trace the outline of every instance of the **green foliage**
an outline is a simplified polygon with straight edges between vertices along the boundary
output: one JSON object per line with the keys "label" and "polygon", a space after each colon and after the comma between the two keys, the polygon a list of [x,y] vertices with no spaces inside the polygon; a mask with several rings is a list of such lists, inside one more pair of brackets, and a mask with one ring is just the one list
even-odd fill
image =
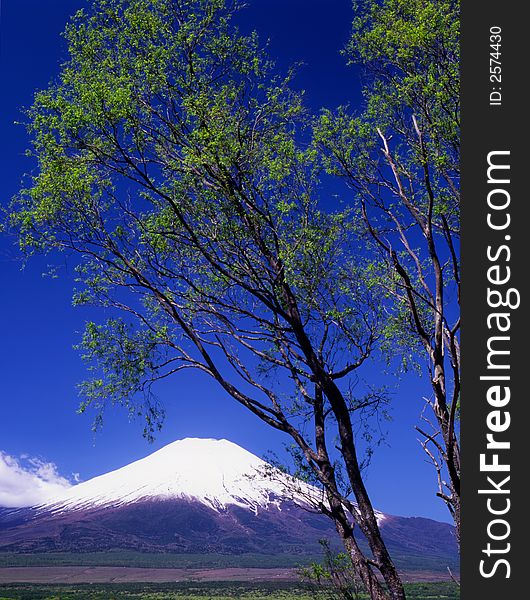
{"label": "green foliage", "polygon": [[[297,584],[277,582],[252,583],[234,582],[191,583],[183,582],[170,584],[131,583],[127,584],[76,584],[60,585],[16,584],[0,585],[0,599],[5,600],[80,600],[175,600],[201,600],[207,598],[214,600],[226,600],[234,598],[249,600],[308,600],[316,598],[314,593]],[[413,583],[405,584],[407,599],[412,600],[458,600],[460,596],[458,588],[453,583]],[[322,593],[318,598],[326,600],[326,594]],[[368,597],[362,596],[363,600]]]}
{"label": "green foliage", "polygon": [[356,16],[353,22],[353,32],[345,52],[350,62],[361,63],[368,71],[370,75],[366,93],[369,116],[378,122],[380,127],[397,128],[408,110],[413,110],[428,134],[433,152],[437,149],[436,162],[439,166],[450,165],[450,157],[445,154],[451,145],[459,143],[459,0],[431,0],[424,2],[417,0],[387,0],[380,2],[361,0],[355,2],[354,8]]}
{"label": "green foliage", "polygon": [[241,36],[231,22],[235,8],[221,0],[187,0],[177,3],[167,0],[96,0],[90,12],[79,11],[64,32],[70,52],[57,82],[37,94],[27,117],[38,169],[30,184],[14,201],[11,218],[25,252],[62,250],[76,255],[78,280],[73,304],[102,306],[112,315],[105,325],[89,323],[80,346],[94,376],[81,386],[82,411],[94,406],[98,426],[107,402],[123,404],[131,413],[146,415],[146,436],[155,433],[163,415],[151,396],[151,383],[189,367],[212,374],[231,394],[235,389],[214,355],[222,354],[243,385],[251,384],[258,395],[264,395],[263,381],[291,379],[295,390],[282,394],[294,413],[300,412],[308,372],[285,318],[294,297],[310,342],[320,349],[320,359],[330,372],[357,360],[362,363],[375,344],[382,315],[368,284],[371,274],[356,258],[361,246],[355,242],[352,211],[323,212],[318,199],[318,162],[312,150],[303,149],[298,140],[308,121],[300,96],[289,88],[292,73],[281,79],[259,46],[257,35]]}
{"label": "green foliage", "polygon": [[[97,325],[92,322],[87,323],[80,348],[84,350],[83,358],[91,365],[90,369],[97,372],[96,376],[80,385],[81,395],[90,401],[81,403],[80,412],[84,412],[89,405],[97,408],[96,428],[102,423],[102,414],[106,403],[120,404],[128,409],[131,417],[137,416],[145,418],[144,435],[150,439],[162,426],[164,411],[156,402],[150,391],[148,383],[157,366],[157,362],[163,362],[166,355],[164,347],[165,331],[162,327],[158,332],[151,329],[134,329],[119,319],[109,319],[105,325]],[[139,393],[144,400],[143,405],[138,406],[135,399]]]}
{"label": "green foliage", "polygon": [[362,585],[355,573],[350,557],[344,553],[334,553],[326,540],[320,540],[323,551],[323,558],[322,562],[313,562],[310,567],[301,570],[302,579],[307,581],[313,584],[316,594],[324,597],[328,600],[353,600],[365,597]]}
{"label": "green foliage", "polygon": [[[373,228],[395,248],[412,275],[414,288],[421,287],[410,253],[416,254],[426,274],[430,271],[429,256],[423,245],[415,217],[404,203],[393,173],[381,151],[381,135],[388,140],[391,157],[410,205],[422,216],[432,211],[436,236],[441,237],[438,246],[444,245],[444,220],[451,234],[458,236],[459,224],[459,14],[459,2],[451,0],[410,1],[406,0],[387,0],[380,2],[368,0],[354,3],[355,15],[351,38],[344,52],[350,62],[361,64],[366,71],[365,108],[360,114],[355,114],[347,107],[323,111],[315,130],[314,139],[317,147],[324,150],[324,164],[329,172],[346,178],[358,195],[370,205],[369,214]],[[410,320],[410,312],[402,294],[396,305],[395,321],[384,335],[389,341],[399,339],[397,335]],[[394,273],[377,269],[373,279],[380,284],[383,297],[397,299],[391,284],[399,286],[400,282]],[[410,329],[401,346],[417,348],[418,340]],[[432,317],[419,300],[423,318],[432,323]],[[455,294],[454,283],[450,275],[447,280],[449,294]],[[411,252],[403,247],[401,230],[408,239]],[[429,171],[430,191],[425,184],[425,168]],[[378,244],[374,242],[373,249],[377,252]]]}
{"label": "green foliage", "polygon": [[[312,563],[322,562],[322,552],[316,547],[317,539],[313,546],[304,550],[310,554],[300,553],[279,554],[275,555],[257,554],[230,555],[224,554],[185,554],[137,552],[118,549],[104,552],[80,553],[55,552],[28,554],[0,552],[0,567],[10,567],[83,566],[90,567],[105,566],[114,567],[204,569],[247,568],[309,568]],[[453,572],[458,572],[459,567],[453,555],[413,555],[408,552],[401,554],[399,549],[391,548],[392,554],[395,562],[402,571],[418,571],[436,573],[442,578],[447,575],[446,566],[450,566]],[[360,538],[359,543],[363,548],[367,549],[365,541]],[[338,546],[332,551],[339,552]]]}
{"label": "green foliage", "polygon": [[389,358],[399,357],[401,371],[421,367],[428,375],[433,396],[425,401],[433,411],[433,419],[422,414],[430,433],[422,433],[426,441],[425,448],[436,470],[440,496],[445,500],[459,527],[460,468],[457,411],[460,395],[460,302],[459,217],[460,190],[459,145],[460,123],[459,90],[459,0],[359,0],[354,3],[355,13],[351,37],[344,53],[350,62],[362,65],[365,73],[364,106],[356,112],[347,106],[323,110],[314,127],[315,153],[322,153],[323,165],[329,173],[344,178],[353,191],[353,202],[358,214],[358,232],[366,238],[366,252],[371,260],[370,283],[389,315],[382,328],[381,346]]}
{"label": "green foliage", "polygon": [[201,554],[153,553],[116,549],[107,551],[75,553],[61,552],[31,553],[33,554],[0,552],[0,568],[9,567],[66,567],[70,566],[107,567],[199,569],[256,568],[294,568],[298,568],[302,565],[308,565],[318,558],[318,548],[313,555],[299,554],[294,553],[270,555],[266,554],[241,554],[237,555],[221,554]]}
{"label": "green foliage", "polygon": [[[344,52],[349,62],[361,64],[365,71],[365,109],[356,113],[346,106],[336,110],[324,109],[314,129],[314,144],[323,152],[322,160],[328,172],[346,179],[353,188],[358,206],[363,206],[371,229],[365,228],[364,234],[373,257],[371,284],[379,290],[379,296],[392,313],[383,332],[384,346],[389,354],[403,355],[403,368],[416,367],[425,343],[418,334],[403,281],[389,255],[391,249],[408,274],[415,298],[419,319],[430,336],[434,330],[435,313],[426,288],[434,288],[431,249],[427,248],[420,223],[429,223],[434,233],[434,245],[444,266],[444,285],[449,305],[455,305],[457,291],[448,239],[458,254],[459,211],[459,2],[452,0],[409,1],[405,0],[361,0],[354,3],[355,16],[350,40]],[[386,139],[388,155],[381,151]],[[364,221],[359,207],[358,224]]]}

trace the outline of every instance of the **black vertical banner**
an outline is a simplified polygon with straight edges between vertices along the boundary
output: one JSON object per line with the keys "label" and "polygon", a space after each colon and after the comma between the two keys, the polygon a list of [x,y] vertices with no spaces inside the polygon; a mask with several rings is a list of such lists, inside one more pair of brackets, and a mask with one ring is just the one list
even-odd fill
{"label": "black vertical banner", "polygon": [[528,567],[527,532],[530,477],[527,460],[530,453],[529,402],[528,382],[530,369],[523,366],[529,351],[524,342],[530,332],[527,315],[528,301],[523,292],[523,279],[529,270],[525,263],[529,254],[530,236],[527,187],[530,176],[528,143],[530,107],[526,92],[530,71],[526,62],[530,32],[520,4],[507,1],[501,2],[464,0],[462,7],[462,401],[462,458],[463,488],[461,593],[464,600],[510,600],[524,597],[530,571]]}

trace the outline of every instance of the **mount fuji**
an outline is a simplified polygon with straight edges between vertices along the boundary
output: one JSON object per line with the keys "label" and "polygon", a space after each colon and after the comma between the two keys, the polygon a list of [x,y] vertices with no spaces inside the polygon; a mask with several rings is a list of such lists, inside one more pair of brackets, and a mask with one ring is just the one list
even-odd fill
{"label": "mount fuji", "polygon": [[121,506],[151,499],[166,500],[181,500],[198,503],[218,512],[233,506],[249,509],[255,513],[273,504],[277,505],[280,498],[286,495],[286,491],[296,485],[296,492],[305,496],[315,495],[316,490],[272,468],[264,461],[233,443],[226,440],[187,438],[168,445],[145,458],[71,488],[66,492],[50,500],[42,507],[55,512],[110,506]]}
{"label": "mount fuji", "polygon": [[[53,552],[102,552],[119,549],[158,553],[243,555],[254,554],[311,556],[319,553],[319,539],[325,538],[338,543],[332,522],[310,507],[320,497],[320,491],[279,471],[246,450],[227,440],[188,438],[173,443],[136,462],[74,486],[42,505],[23,509],[0,509],[0,552],[32,553]],[[422,518],[404,518],[376,513],[383,535],[396,561],[405,569],[428,558],[429,569],[438,564],[442,570],[458,561],[454,530],[450,525]]]}

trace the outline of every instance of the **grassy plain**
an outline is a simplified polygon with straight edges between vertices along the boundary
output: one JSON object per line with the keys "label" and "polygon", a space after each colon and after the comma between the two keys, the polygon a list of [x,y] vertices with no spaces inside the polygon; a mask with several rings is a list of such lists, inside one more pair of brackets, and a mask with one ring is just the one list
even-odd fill
{"label": "grassy plain", "polygon": [[263,554],[244,554],[238,555],[216,554],[184,554],[162,553],[146,553],[122,550],[101,552],[83,553],[52,552],[27,554],[19,553],[0,553],[0,567],[40,567],[83,566],[90,567],[115,566],[137,568],[203,568],[220,569],[236,567],[241,568],[294,568],[307,565],[314,561],[321,560],[322,556],[309,556],[290,554],[267,555]]}
{"label": "grassy plain", "polygon": [[[116,550],[112,551],[85,553],[56,553],[52,552],[28,554],[16,553],[0,553],[0,567],[44,567],[81,566],[90,567],[115,566],[137,568],[217,569],[236,568],[297,568],[308,565],[314,561],[318,562],[322,561],[322,556],[287,554],[268,555],[264,554],[243,554],[237,555],[215,554],[183,554],[161,553],[145,553],[134,551]],[[454,572],[458,572],[458,564],[454,558],[407,554],[405,557],[394,553],[394,562],[400,571],[438,573],[437,580],[446,580],[448,565]]]}
{"label": "grassy plain", "polygon": [[[92,584],[60,585],[7,584],[0,587],[0,600],[233,600],[327,600],[330,596],[326,593],[317,593],[306,586],[283,582],[252,583],[244,584],[229,582],[217,582],[193,584],[188,582],[167,584]],[[431,583],[406,584],[407,596],[408,600],[456,600],[460,598],[458,587],[451,582]],[[359,598],[365,600],[365,595]]]}

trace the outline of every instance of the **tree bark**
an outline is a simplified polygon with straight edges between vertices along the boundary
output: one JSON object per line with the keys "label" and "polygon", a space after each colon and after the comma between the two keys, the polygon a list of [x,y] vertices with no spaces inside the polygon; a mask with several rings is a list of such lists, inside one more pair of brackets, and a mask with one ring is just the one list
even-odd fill
{"label": "tree bark", "polygon": [[[324,412],[323,407],[323,387],[319,383],[315,387],[314,417],[315,421],[315,445],[317,450],[319,467],[325,482],[331,517],[333,518],[337,532],[341,538],[356,571],[359,575],[372,600],[406,600],[402,583],[382,538],[375,514],[363,482],[357,459],[349,415],[346,410],[349,426],[339,422],[344,461],[356,500],[360,517],[358,523],[367,540],[375,560],[371,562],[361,551],[354,536],[354,528],[350,523],[339,496],[338,488],[326,445]],[[384,590],[373,570],[373,565],[379,570],[389,590]],[[348,444],[344,437],[344,430],[349,430],[351,437]]]}

